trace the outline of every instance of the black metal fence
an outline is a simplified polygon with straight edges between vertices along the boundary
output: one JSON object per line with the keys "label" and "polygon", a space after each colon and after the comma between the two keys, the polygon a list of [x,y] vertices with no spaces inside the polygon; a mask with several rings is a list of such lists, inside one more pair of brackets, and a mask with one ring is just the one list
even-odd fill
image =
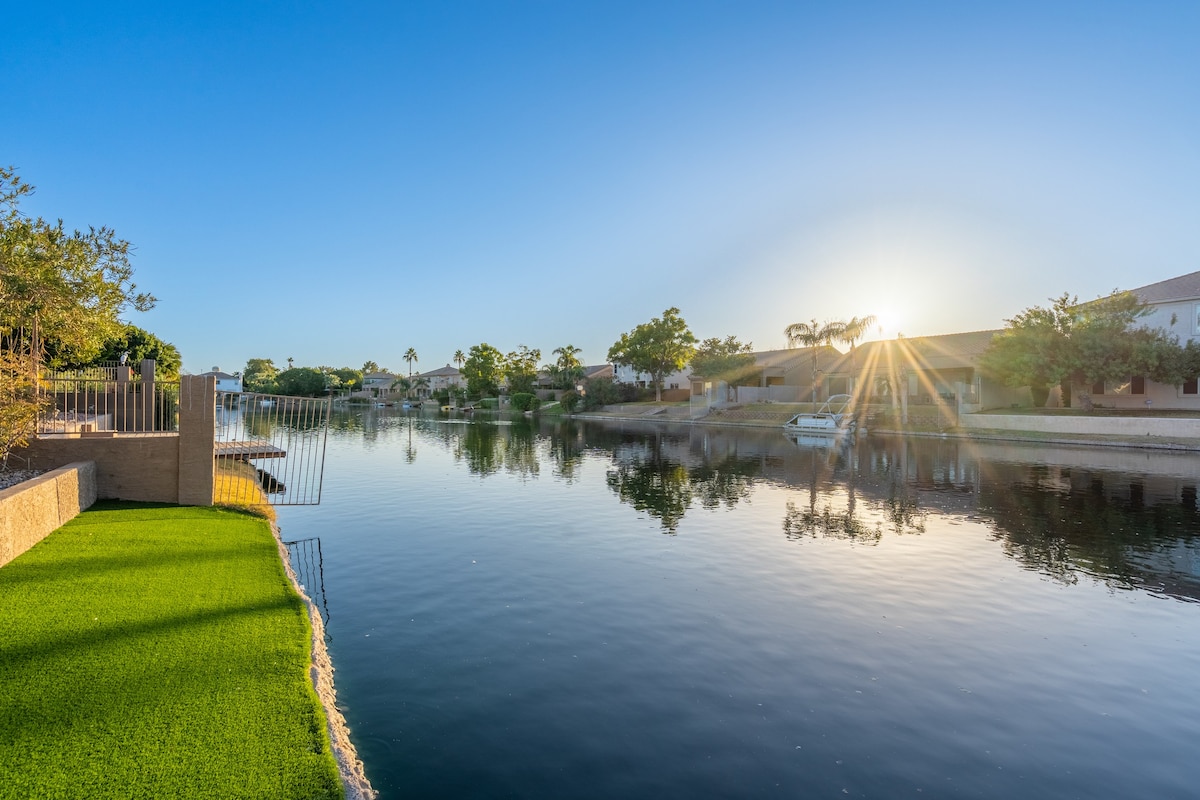
{"label": "black metal fence", "polygon": [[216,465],[214,502],[241,505],[316,505],[320,502],[331,401],[327,398],[304,398],[248,393],[218,392],[216,402],[216,432],[214,446]]}

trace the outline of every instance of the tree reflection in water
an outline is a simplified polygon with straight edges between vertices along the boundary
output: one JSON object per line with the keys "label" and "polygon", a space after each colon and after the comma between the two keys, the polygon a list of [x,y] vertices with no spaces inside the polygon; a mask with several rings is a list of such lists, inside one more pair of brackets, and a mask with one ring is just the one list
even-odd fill
{"label": "tree reflection in water", "polygon": [[890,535],[921,534],[933,520],[957,519],[985,525],[1009,557],[1066,585],[1088,574],[1116,588],[1140,587],[1188,599],[1200,599],[1200,515],[1196,509],[1200,468],[1193,457],[1106,449],[1028,447],[949,440],[911,440],[872,437],[844,447],[796,445],[777,432],[615,425],[590,422],[484,418],[447,425],[437,418],[404,420],[362,411],[333,416],[333,430],[360,430],[370,443],[379,433],[403,424],[409,429],[395,440],[410,463],[422,442],[445,449],[480,477],[503,472],[533,481],[545,470],[566,483],[583,481],[585,464],[603,464],[606,484],[618,500],[655,519],[665,534],[676,534],[691,509],[732,509],[751,500],[762,482],[791,494],[781,502],[783,535],[795,540],[826,538],[874,546]]}
{"label": "tree reflection in water", "polygon": [[[675,535],[680,522],[695,500],[705,509],[732,508],[750,496],[755,477],[761,473],[760,461],[738,456],[736,452],[696,457],[689,452],[682,437],[670,437],[665,441],[661,431],[621,442],[612,451],[613,466],[606,473],[607,484],[622,501],[660,521],[664,533]],[[675,450],[670,456],[667,449]]]}
{"label": "tree reflection in water", "polygon": [[1010,557],[1064,584],[1076,583],[1081,573],[1095,577],[1115,588],[1151,588],[1195,599],[1200,598],[1200,529],[1196,518],[1196,482],[1169,476],[1137,475],[1058,465],[991,464],[989,479],[981,488],[978,509],[994,525],[994,535]]}

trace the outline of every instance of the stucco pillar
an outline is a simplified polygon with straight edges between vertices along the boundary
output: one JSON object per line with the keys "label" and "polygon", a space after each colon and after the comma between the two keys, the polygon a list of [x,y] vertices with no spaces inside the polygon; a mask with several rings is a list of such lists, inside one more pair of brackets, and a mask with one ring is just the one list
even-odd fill
{"label": "stucco pillar", "polygon": [[191,376],[181,376],[179,404],[179,503],[183,505],[213,506],[215,464],[214,459],[216,381],[214,377]]}

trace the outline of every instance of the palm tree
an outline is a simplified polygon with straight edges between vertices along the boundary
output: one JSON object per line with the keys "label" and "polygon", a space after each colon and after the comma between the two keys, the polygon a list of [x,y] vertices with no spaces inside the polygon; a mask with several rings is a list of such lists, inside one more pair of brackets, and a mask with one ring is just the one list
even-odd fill
{"label": "palm tree", "polygon": [[556,376],[562,385],[560,388],[567,389],[573,388],[575,380],[582,377],[583,373],[582,364],[576,355],[582,350],[570,344],[554,349],[552,353],[559,356],[555,363]]}
{"label": "palm tree", "polygon": [[818,368],[818,352],[817,347],[823,344],[829,347],[834,339],[840,339],[847,324],[839,321],[828,321],[820,324],[814,319],[809,322],[794,323],[785,328],[785,334],[788,338],[790,347],[800,346],[812,348],[812,402],[815,407],[816,399],[816,388]]}
{"label": "palm tree", "polygon": [[462,350],[458,348],[455,352],[452,359],[460,368],[465,361],[466,357]]}
{"label": "palm tree", "polygon": [[840,333],[836,338],[843,343],[849,345],[850,349],[852,368],[852,379],[854,383],[852,393],[857,401],[858,394],[857,371],[855,343],[864,336],[868,328],[875,323],[877,319],[875,315],[867,315],[861,318],[856,316],[845,322]]}
{"label": "palm tree", "polygon": [[403,356],[404,360],[408,362],[408,374],[410,385],[412,381],[412,363],[419,360],[418,356],[414,348],[410,347],[406,351]]}

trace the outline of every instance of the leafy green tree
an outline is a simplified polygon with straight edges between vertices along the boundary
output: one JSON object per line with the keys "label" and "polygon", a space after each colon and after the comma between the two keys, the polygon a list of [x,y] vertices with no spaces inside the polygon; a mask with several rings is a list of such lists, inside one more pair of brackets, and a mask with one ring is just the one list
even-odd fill
{"label": "leafy green tree", "polygon": [[100,361],[119,361],[124,353],[128,353],[130,365],[146,359],[153,359],[156,363],[156,377],[163,379],[172,379],[177,378],[182,365],[180,353],[174,345],[161,339],[152,333],[131,324],[125,324],[121,335],[105,342],[99,358]]}
{"label": "leafy green tree", "polygon": [[152,333],[129,323],[122,323],[118,333],[105,341],[93,358],[79,359],[70,347],[65,347],[56,339],[43,339],[43,352],[48,362],[60,367],[71,369],[81,369],[105,362],[120,362],[124,356],[128,364],[135,369],[142,360],[152,359],[156,362],[155,377],[161,380],[172,380],[178,377],[182,363],[179,351],[173,344],[164,341]]}
{"label": "leafy green tree", "polygon": [[341,387],[349,391],[357,391],[361,389],[363,384],[363,372],[349,367],[344,367],[332,370],[332,374],[339,379]]}
{"label": "leafy green tree", "polygon": [[156,303],[154,296],[137,291],[129,258],[130,244],[105,227],[67,233],[61,220],[54,223],[24,215],[19,208],[20,200],[33,192],[33,186],[23,183],[12,168],[0,168],[0,341],[9,351],[29,350],[41,356],[41,341],[55,341],[60,349],[56,356],[66,360],[89,361],[97,357],[105,341],[123,333],[119,316],[125,309],[148,310]]}
{"label": "leafy green tree", "polygon": [[9,456],[14,449],[25,446],[36,430],[38,419],[42,411],[48,408],[50,401],[38,389],[35,361],[29,353],[22,353],[0,348],[0,470],[7,469]]}
{"label": "leafy green tree", "polygon": [[273,359],[251,358],[247,362],[243,372],[243,387],[244,391],[268,394],[275,393],[277,389],[277,379],[279,375],[279,370],[273,363]]}
{"label": "leafy green tree", "polygon": [[839,339],[845,335],[846,323],[838,321],[830,321],[819,323],[813,318],[810,322],[802,322],[789,325],[784,329],[790,346],[798,346],[812,348],[812,402],[815,406],[816,401],[819,346],[831,346],[833,341]]}
{"label": "leafy green tree", "polygon": [[307,367],[292,367],[280,373],[276,380],[279,394],[293,396],[303,396],[307,397],[323,395],[327,390],[327,383],[326,376],[318,369]]}
{"label": "leafy green tree", "polygon": [[376,372],[385,371],[380,369],[379,364],[373,360],[368,360],[364,362],[361,370],[364,375]]}
{"label": "leafy green tree", "polygon": [[722,339],[715,337],[704,340],[697,348],[691,361],[692,373],[708,379],[725,381],[731,389],[757,374],[756,360],[752,353],[752,343],[741,343],[735,335]]}
{"label": "leafy green tree", "polygon": [[1110,295],[1082,304],[1067,293],[1051,300],[1050,308],[1030,307],[1007,321],[1005,330],[994,338],[981,360],[981,365],[1009,386],[1030,386],[1036,406],[1044,404],[1052,385],[1061,386],[1063,406],[1070,406],[1074,387],[1078,386],[1081,403],[1086,410],[1092,407],[1089,386],[1104,381],[1119,381],[1137,375],[1168,383],[1177,383],[1187,377],[1192,364],[1188,354],[1197,351],[1179,347],[1176,339],[1163,331],[1140,327],[1137,322],[1148,312],[1146,306],[1131,292],[1114,291]]}
{"label": "leafy green tree", "polygon": [[624,333],[608,352],[608,360],[613,363],[628,366],[637,371],[650,374],[656,388],[656,400],[661,401],[662,383],[667,374],[680,370],[689,363],[693,355],[696,339],[679,313],[679,309],[673,307],[665,310],[661,317],[639,325],[632,332]]}
{"label": "leafy green tree", "polygon": [[500,351],[485,342],[471,347],[461,369],[467,383],[468,394],[475,397],[493,396],[499,394],[499,386],[504,374],[504,356]]}
{"label": "leafy green tree", "polygon": [[531,349],[522,344],[517,350],[510,353],[506,356],[504,364],[504,374],[507,382],[510,395],[517,393],[531,393],[535,392],[538,368],[537,364],[541,357],[540,349]]}

